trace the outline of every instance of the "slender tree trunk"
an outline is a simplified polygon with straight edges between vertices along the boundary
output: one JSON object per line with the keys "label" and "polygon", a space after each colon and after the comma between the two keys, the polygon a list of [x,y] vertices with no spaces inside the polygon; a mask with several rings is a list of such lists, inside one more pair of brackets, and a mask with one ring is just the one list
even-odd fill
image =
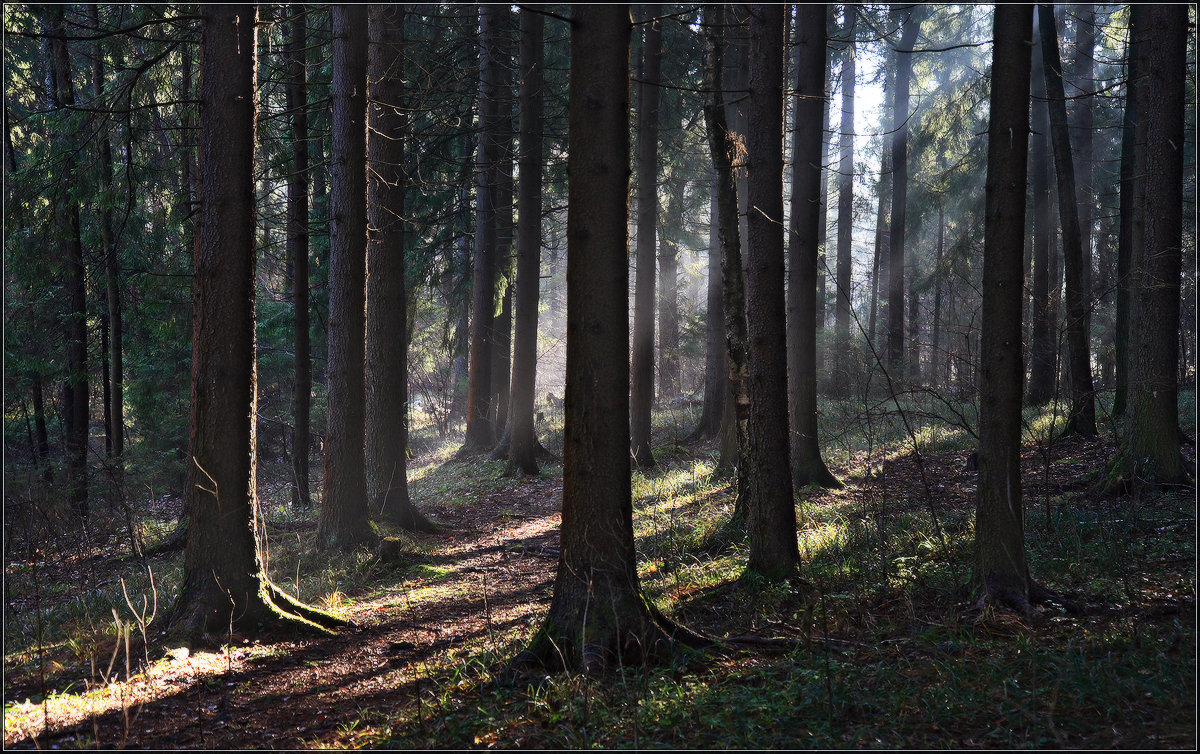
{"label": "slender tree trunk", "polygon": [[628,6],[577,5],[572,8],[569,131],[567,355],[561,548],[552,601],[546,620],[518,661],[591,673],[619,665],[636,664],[669,656],[677,642],[699,644],[700,639],[670,622],[642,596],[638,581],[632,522],[629,392],[628,245],[628,57],[631,23]]}
{"label": "slender tree trunk", "polygon": [[[630,425],[633,461],[636,466],[646,468],[656,465],[651,448],[651,411],[654,395],[655,264],[657,223],[658,131],[660,100],[661,24],[656,20],[646,25],[641,82],[637,87],[639,107],[637,138],[638,199],[637,206],[636,272],[635,276]],[[659,6],[649,6],[647,12],[653,17],[659,15]]]}
{"label": "slender tree trunk", "polygon": [[[829,171],[822,168],[821,175],[818,219],[817,223],[818,241],[818,251],[815,312],[817,340],[818,344],[815,359],[815,367],[818,378],[818,389],[829,386],[832,375],[825,365],[825,348],[821,339],[826,327],[826,308],[828,269],[828,217]],[[826,71],[822,95],[823,107],[820,162],[822,166],[829,164],[829,153],[832,139],[829,138],[831,102],[830,92],[832,85],[830,66],[825,66]],[[795,200],[792,200],[792,212],[796,213]]]}
{"label": "slender tree trunk", "polygon": [[[1052,200],[1048,172],[1050,161],[1048,108],[1040,45],[1034,44],[1032,52],[1031,158],[1030,177],[1033,211],[1031,309],[1031,329],[1029,350],[1030,372],[1026,401],[1031,406],[1043,406],[1053,398],[1056,370],[1057,321],[1053,315],[1057,292],[1051,285],[1051,266],[1053,259]],[[1032,32],[1037,36],[1039,19],[1036,13]]]}
{"label": "slender tree trunk", "polygon": [[182,591],[171,622],[203,639],[221,641],[231,629],[261,635],[285,629],[316,631],[342,622],[289,599],[270,583],[256,537],[257,519],[255,431],[256,401],[255,335],[255,206],[254,177],[256,6],[208,6],[203,7],[202,35],[199,218],[197,226],[193,284],[193,350],[187,502],[189,518]]}
{"label": "slender tree trunk", "polygon": [[494,315],[497,269],[497,223],[496,216],[498,171],[499,93],[501,13],[508,11],[496,5],[481,5],[479,9],[480,28],[479,139],[476,157],[476,224],[470,334],[470,374],[468,388],[466,438],[460,453],[484,452],[493,448],[497,441],[491,406],[492,382],[492,351],[494,344]]}
{"label": "slender tree trunk", "polygon": [[935,269],[933,274],[934,294],[930,359],[930,371],[929,380],[931,385],[940,388],[945,384],[942,380],[943,372],[942,363],[946,361],[946,354],[942,351],[941,338],[941,329],[943,294],[943,271],[945,228],[945,217],[944,208],[939,205],[938,214],[938,234]]}
{"label": "slender tree trunk", "polygon": [[728,367],[723,335],[724,329],[723,289],[724,279],[721,273],[721,247],[719,233],[718,179],[714,172],[711,183],[709,243],[707,261],[706,336],[705,382],[702,413],[695,431],[691,434],[691,439],[709,439],[719,434],[728,386]]}
{"label": "slender tree trunk", "polygon": [[1125,482],[1134,487],[1150,484],[1184,484],[1189,476],[1180,452],[1180,433],[1178,415],[1178,377],[1183,210],[1184,120],[1188,10],[1184,5],[1147,5],[1139,30],[1146,51],[1148,78],[1144,98],[1146,126],[1144,165],[1146,208],[1142,254],[1133,271],[1132,319],[1128,397],[1128,439],[1121,453]]}
{"label": "slender tree trunk", "polygon": [[1050,111],[1051,132],[1058,183],[1058,196],[1063,238],[1064,267],[1066,281],[1067,337],[1072,405],[1067,430],[1085,436],[1094,436],[1096,432],[1094,396],[1086,322],[1089,305],[1089,297],[1083,287],[1083,272],[1084,256],[1076,196],[1076,187],[1066,111],[1065,95],[1052,5],[1039,4],[1038,11],[1043,60]]}
{"label": "slender tree trunk", "polygon": [[333,6],[333,71],[331,217],[327,377],[328,401],[324,467],[324,487],[318,531],[319,544],[324,548],[349,549],[376,539],[369,522],[365,462],[365,316],[367,229],[367,37],[368,21],[367,6]]}
{"label": "slender tree trunk", "polygon": [[975,531],[975,584],[982,599],[1028,611],[1032,588],[1025,553],[1020,471],[1021,386],[1024,375],[1021,349],[1022,267],[1029,118],[1030,30],[1033,26],[1031,5],[998,5],[995,10],[993,59],[988,140],[982,319],[982,331],[988,334],[990,347],[982,351],[980,368],[979,471]]}
{"label": "slender tree trunk", "polygon": [[914,262],[913,270],[910,275],[908,299],[908,338],[906,380],[910,385],[919,386],[922,380],[921,365],[921,352],[919,340],[920,334],[920,297],[917,278],[917,273]]}
{"label": "slender tree trunk", "polygon": [[680,252],[676,236],[683,223],[683,208],[686,180],[678,175],[668,179],[669,185],[663,216],[664,221],[660,236],[658,260],[659,308],[659,397],[669,400],[680,395],[679,330],[678,307],[678,271]]}
{"label": "slender tree trunk", "polygon": [[[813,484],[840,489],[841,485],[828,470],[821,454],[817,428],[816,315],[816,282],[819,275],[817,231],[820,221],[821,133],[826,57],[826,5],[801,5],[797,7],[795,73],[795,87],[797,100],[793,148],[792,190],[793,212],[790,219],[790,233],[787,296],[787,379],[790,413],[790,440],[793,482],[798,488]],[[839,247],[839,279],[841,266]]]}
{"label": "slender tree trunk", "polygon": [[511,428],[508,453],[509,470],[517,469],[527,474],[538,474],[536,457],[538,446],[533,418],[535,397],[542,202],[542,143],[544,84],[544,16],[527,8],[520,11],[520,101],[518,106],[520,134],[516,280],[515,301],[515,326],[511,394],[509,421]]}
{"label": "slender tree trunk", "polygon": [[405,137],[408,129],[405,116],[404,9],[401,5],[370,5],[368,81],[369,93],[368,128],[369,179],[367,184],[369,221],[365,367],[366,375],[365,437],[367,497],[373,501],[372,513],[410,530],[431,531],[435,528],[412,504],[407,483],[406,456],[408,441],[408,377],[407,296],[405,280]]}
{"label": "slender tree trunk", "polygon": [[288,179],[287,233],[287,256],[291,263],[294,328],[293,459],[293,476],[291,488],[291,502],[294,507],[309,508],[311,504],[309,473],[310,442],[311,369],[309,318],[309,242],[308,123],[306,69],[305,61],[307,42],[305,11],[300,5],[291,5],[290,34],[288,57],[289,79],[287,107],[292,114],[292,169]]}
{"label": "slender tree trunk", "polygon": [[1129,40],[1126,53],[1126,92],[1121,145],[1119,214],[1120,218],[1117,261],[1117,290],[1115,306],[1114,342],[1115,358],[1115,384],[1113,414],[1119,417],[1124,416],[1127,404],[1129,365],[1131,281],[1135,261],[1141,259],[1145,208],[1145,194],[1144,165],[1139,164],[1139,158],[1144,155],[1147,122],[1143,116],[1149,70],[1148,53],[1141,27],[1144,23],[1145,6],[1132,4],[1129,10]]}
{"label": "slender tree trunk", "polygon": [[904,368],[904,287],[905,265],[905,229],[907,202],[908,167],[907,152],[910,86],[912,74],[912,51],[921,25],[920,8],[898,11],[893,8],[893,15],[898,18],[904,17],[900,48],[896,51],[897,67],[892,114],[892,142],[891,146],[893,179],[891,200],[889,272],[887,363],[894,377],[902,376]]}
{"label": "slender tree trunk", "polygon": [[744,162],[744,145],[739,136],[730,130],[722,84],[725,45],[723,28],[728,14],[724,6],[708,5],[703,8],[706,42],[706,87],[709,92],[704,109],[709,150],[717,180],[718,240],[721,247],[721,270],[724,281],[723,302],[729,390],[726,395],[722,419],[720,453],[718,468],[723,471],[737,469],[737,490],[734,519],[741,521],[746,519],[745,500],[745,455],[748,442],[746,435],[749,401],[746,391],[746,321],[739,210],[738,180],[733,165]]}
{"label": "slender tree trunk", "polygon": [[1073,60],[1075,87],[1071,128],[1077,136],[1076,142],[1075,161],[1079,192],[1078,207],[1082,250],[1081,289],[1088,302],[1084,312],[1084,330],[1086,337],[1091,338],[1091,324],[1093,303],[1099,300],[1093,285],[1093,261],[1092,244],[1093,206],[1097,198],[1093,186],[1093,163],[1094,95],[1089,93],[1095,88],[1094,66],[1095,30],[1095,5],[1083,4],[1074,7],[1077,19],[1075,28],[1076,48]]}
{"label": "slender tree trunk", "polygon": [[799,564],[786,406],[787,380],[784,281],[782,158],[784,12],[779,5],[756,5],[750,7],[750,50],[747,146],[750,173],[748,202],[751,210],[748,220],[749,244],[745,260],[749,415],[746,489],[750,546],[748,569],[774,579],[793,576]]}
{"label": "slender tree trunk", "polygon": [[842,67],[842,109],[840,143],[837,265],[837,299],[835,353],[837,357],[833,385],[836,395],[845,396],[849,387],[849,361],[851,357],[849,326],[851,315],[851,292],[853,205],[854,149],[855,114],[854,109],[856,68],[854,38],[856,22],[856,7],[852,4],[844,4],[846,18],[844,34],[846,38],[845,58]]}
{"label": "slender tree trunk", "polygon": [[45,414],[43,383],[40,371],[35,371],[32,375],[32,400],[34,415],[34,426],[36,435],[38,456],[41,460],[43,481],[48,485],[54,484],[53,468],[49,458],[50,449]]}
{"label": "slender tree trunk", "polygon": [[514,234],[514,147],[512,49],[512,29],[509,11],[505,10],[500,15],[499,47],[501,56],[498,80],[498,102],[499,122],[497,159],[498,165],[496,194],[497,284],[500,308],[493,325],[492,396],[493,426],[500,439],[506,435],[510,397],[514,282],[515,278],[513,244]]}
{"label": "slender tree trunk", "polygon": [[881,308],[886,312],[886,301],[880,302],[880,280],[886,276],[888,271],[888,251],[890,247],[889,226],[890,221],[888,212],[890,207],[891,175],[890,152],[885,149],[881,158],[881,165],[878,186],[878,197],[875,241],[872,268],[871,304],[868,328],[868,339],[873,346],[878,349],[879,345],[876,338],[878,313]]}

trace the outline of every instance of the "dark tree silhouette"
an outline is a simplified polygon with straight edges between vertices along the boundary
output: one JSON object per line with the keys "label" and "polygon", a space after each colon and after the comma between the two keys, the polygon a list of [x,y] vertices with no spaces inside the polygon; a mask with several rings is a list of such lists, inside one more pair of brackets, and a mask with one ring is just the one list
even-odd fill
{"label": "dark tree silhouette", "polygon": [[309,291],[309,235],[308,124],[306,54],[307,48],[306,13],[300,5],[290,5],[290,34],[288,56],[288,71],[287,106],[292,118],[292,168],[288,178],[287,235],[286,246],[292,274],[291,283],[294,313],[294,339],[293,454],[292,505],[307,508],[311,506],[309,472],[310,449],[311,375]]}

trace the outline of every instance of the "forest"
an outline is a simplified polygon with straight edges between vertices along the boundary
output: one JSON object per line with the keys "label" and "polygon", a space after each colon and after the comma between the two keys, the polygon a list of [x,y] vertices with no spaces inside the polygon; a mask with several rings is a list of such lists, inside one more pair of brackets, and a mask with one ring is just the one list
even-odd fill
{"label": "forest", "polygon": [[4,4],[4,744],[6,748],[1192,748],[1196,747],[1196,5],[762,4],[393,5],[27,4]]}

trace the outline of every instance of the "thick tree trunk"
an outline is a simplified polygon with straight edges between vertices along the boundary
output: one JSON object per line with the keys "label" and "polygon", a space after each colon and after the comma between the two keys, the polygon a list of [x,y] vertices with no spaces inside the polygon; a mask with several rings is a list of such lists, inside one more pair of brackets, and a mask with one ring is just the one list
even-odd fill
{"label": "thick tree trunk", "polygon": [[837,294],[834,380],[832,384],[835,395],[846,396],[850,385],[849,363],[851,356],[849,325],[851,316],[851,292],[854,158],[854,137],[855,121],[854,112],[856,68],[854,38],[856,22],[856,5],[846,4],[843,11],[847,16],[843,33],[847,38],[842,69],[842,110],[840,140],[837,266]]}
{"label": "thick tree trunk", "polygon": [[1178,377],[1183,198],[1185,76],[1188,18],[1186,5],[1155,5],[1146,7],[1139,32],[1147,54],[1147,81],[1144,98],[1146,126],[1144,165],[1146,208],[1142,254],[1133,271],[1133,286],[1128,409],[1128,439],[1120,454],[1121,472],[1127,485],[1138,487],[1149,484],[1186,484],[1188,472],[1181,456],[1178,411]]}
{"label": "thick tree trunk", "polygon": [[1031,6],[1001,5],[995,9],[993,59],[988,140],[982,318],[982,329],[992,345],[982,351],[980,367],[979,472],[975,529],[975,584],[982,599],[1028,611],[1031,584],[1025,553],[1020,471],[1021,387],[1024,374],[1021,349],[1022,268],[1029,119],[1029,97]]}
{"label": "thick tree trunk", "polygon": [[627,199],[629,178],[628,57],[631,23],[628,6],[577,5],[572,8],[569,135],[567,379],[566,383],[562,522],[560,555],[550,612],[528,648],[517,660],[554,668],[590,672],[663,658],[680,639],[697,643],[699,638],[669,623],[641,594],[638,582],[632,522],[629,387],[628,261]]}
{"label": "thick tree trunk", "polygon": [[466,436],[460,454],[490,451],[497,441],[491,406],[492,382],[492,352],[494,341],[494,315],[497,269],[497,236],[496,219],[498,164],[500,45],[501,13],[507,11],[496,5],[481,5],[479,9],[480,28],[479,139],[476,157],[476,224],[470,334],[470,353]]}
{"label": "thick tree trunk", "polygon": [[189,516],[182,591],[171,621],[202,641],[222,640],[231,630],[260,635],[286,629],[316,631],[342,622],[289,599],[270,583],[256,537],[257,516],[255,440],[256,393],[255,338],[254,174],[256,11],[252,6],[204,6],[202,32],[199,216],[193,284],[193,350],[187,502]]}
{"label": "thick tree trunk", "polygon": [[888,306],[887,313],[887,364],[894,378],[900,378],[904,369],[904,298],[905,256],[905,229],[907,202],[908,167],[907,152],[910,86],[912,74],[912,51],[921,24],[920,7],[904,11],[892,10],[897,18],[904,18],[900,47],[896,52],[897,66],[892,113],[892,140],[891,149],[893,178],[891,200]]}
{"label": "thick tree trunk", "polygon": [[[72,510],[82,519],[88,516],[87,452],[90,418],[87,360],[87,326],[84,259],[80,233],[80,212],[76,197],[68,195],[72,179],[63,183],[68,194],[60,197],[55,210],[57,233],[63,267],[63,285],[67,300],[67,314],[65,318],[66,374],[62,389],[66,447],[67,494]],[[54,75],[53,104],[55,108],[71,108],[75,103],[70,57],[64,24],[64,10],[62,6],[47,6],[47,33],[50,39]]]}
{"label": "thick tree trunk", "polygon": [[1129,361],[1131,281],[1135,260],[1141,259],[1145,210],[1145,193],[1144,166],[1139,161],[1144,154],[1147,122],[1143,116],[1148,78],[1148,50],[1141,27],[1145,22],[1145,7],[1134,3],[1130,6],[1129,39],[1126,54],[1126,92],[1121,145],[1119,213],[1120,219],[1117,261],[1117,290],[1115,306],[1114,344],[1115,356],[1115,384],[1113,414],[1122,418],[1126,412],[1130,365]]}
{"label": "thick tree trunk", "polygon": [[1090,303],[1088,293],[1083,287],[1083,272],[1084,256],[1078,210],[1074,166],[1072,160],[1063,80],[1058,48],[1058,37],[1051,5],[1039,4],[1038,11],[1043,60],[1050,114],[1051,134],[1054,152],[1063,240],[1064,266],[1066,283],[1067,333],[1071,402],[1067,431],[1093,437],[1096,433],[1094,395],[1086,321]]}
{"label": "thick tree trunk", "polygon": [[407,329],[407,300],[405,278],[405,197],[404,140],[408,128],[404,114],[404,10],[402,5],[373,5],[368,24],[370,35],[368,74],[369,99],[368,124],[369,179],[367,184],[369,221],[365,370],[366,374],[366,397],[365,418],[367,491],[373,514],[410,530],[431,531],[436,528],[412,504],[407,483],[406,456],[408,440]]}
{"label": "thick tree trunk", "polygon": [[544,84],[544,15],[522,8],[520,20],[520,100],[519,104],[520,132],[516,281],[515,300],[515,325],[509,422],[511,427],[508,452],[509,470],[517,469],[527,474],[539,473],[536,458],[538,447],[533,418],[535,397],[542,202],[542,143]]}
{"label": "thick tree trunk", "polygon": [[[646,25],[641,81],[637,88],[639,106],[637,138],[637,179],[638,185],[632,366],[630,404],[631,447],[635,465],[644,468],[655,466],[651,445],[651,411],[654,395],[655,264],[658,202],[658,127],[660,103],[661,24],[656,20]],[[652,16],[658,16],[659,6],[651,6],[646,11]]]}
{"label": "thick tree trunk", "polygon": [[292,5],[288,57],[289,79],[287,107],[292,114],[292,169],[288,179],[287,233],[286,247],[292,274],[291,284],[294,315],[294,372],[292,457],[293,471],[291,502],[294,507],[311,508],[309,471],[310,447],[311,367],[309,321],[309,233],[308,132],[306,69],[305,61],[307,42],[305,11],[298,5]]}
{"label": "thick tree trunk", "polygon": [[[1052,216],[1053,200],[1051,196],[1048,171],[1050,162],[1048,109],[1040,45],[1035,44],[1032,51],[1031,110],[1030,182],[1033,209],[1031,309],[1031,329],[1029,351],[1030,371],[1026,402],[1032,406],[1043,406],[1054,396],[1056,370],[1057,318],[1053,317],[1058,289],[1051,287],[1052,239]],[[1032,33],[1038,34],[1038,19],[1036,13]]]}
{"label": "thick tree trunk", "polygon": [[328,389],[324,469],[324,487],[317,539],[323,548],[349,549],[376,539],[370,524],[365,465],[365,318],[367,227],[367,35],[368,21],[367,6],[333,6],[333,69],[331,217],[327,377]]}
{"label": "thick tree trunk", "polygon": [[772,578],[793,577],[799,564],[789,445],[785,320],[782,175],[783,71],[784,16],[782,5],[756,5],[750,7],[750,49],[747,147],[750,172],[748,204],[751,210],[748,219],[749,243],[745,259],[749,415],[746,490],[750,547],[748,570]]}
{"label": "thick tree trunk", "polygon": [[[792,191],[793,211],[790,220],[790,233],[787,296],[787,388],[789,397],[791,465],[794,484],[798,487],[814,484],[825,487],[841,488],[841,484],[829,471],[821,455],[817,428],[816,315],[816,297],[818,270],[818,227],[820,220],[821,147],[826,59],[826,5],[801,5],[797,7],[795,85],[797,101],[793,149]],[[841,289],[841,225],[839,219],[839,302]],[[846,200],[844,183],[841,202]]]}

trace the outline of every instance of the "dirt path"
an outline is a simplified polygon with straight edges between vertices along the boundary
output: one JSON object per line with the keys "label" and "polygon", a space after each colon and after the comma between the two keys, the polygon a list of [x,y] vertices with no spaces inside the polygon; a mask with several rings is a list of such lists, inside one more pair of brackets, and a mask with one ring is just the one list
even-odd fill
{"label": "dirt path", "polygon": [[430,553],[412,557],[436,574],[373,591],[370,600],[354,603],[346,613],[357,626],[329,639],[271,644],[246,642],[226,652],[188,654],[183,648],[131,681],[106,685],[90,694],[82,705],[77,697],[51,697],[31,715],[6,715],[5,746],[11,747],[264,748],[292,748],[334,745],[365,716],[388,713],[415,702],[422,668],[454,656],[459,648],[520,624],[533,624],[544,612],[550,597],[557,552],[561,479],[540,479],[521,482],[517,490],[484,494],[473,504],[450,509],[428,504],[425,509],[449,528],[445,533],[421,538]]}

